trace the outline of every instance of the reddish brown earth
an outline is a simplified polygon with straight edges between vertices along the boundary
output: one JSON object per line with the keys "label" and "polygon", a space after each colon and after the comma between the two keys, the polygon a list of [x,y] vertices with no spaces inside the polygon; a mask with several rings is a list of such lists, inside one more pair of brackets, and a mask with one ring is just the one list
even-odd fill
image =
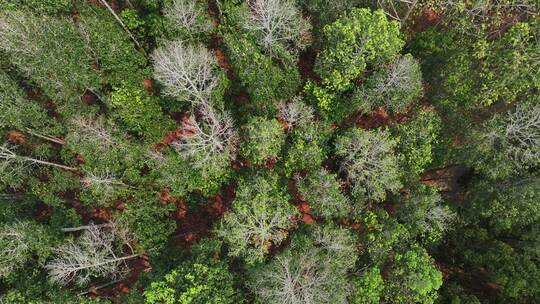
{"label": "reddish brown earth", "polygon": [[417,17],[414,21],[413,31],[416,32],[421,32],[426,30],[426,29],[439,23],[442,17],[441,14],[440,14],[431,8],[425,8],[422,12],[422,14]]}
{"label": "reddish brown earth", "polygon": [[235,185],[230,185],[223,188],[220,194],[215,196],[209,200],[208,204],[192,210],[181,212],[176,215],[177,225],[177,230],[173,237],[179,244],[186,248],[189,248],[201,239],[211,236],[211,231],[215,222],[222,218],[225,212],[229,210],[231,204],[235,197]]}
{"label": "reddish brown earth", "polygon": [[352,115],[343,121],[342,125],[346,127],[353,127],[353,126],[364,129],[371,129],[378,128],[384,126],[403,123],[411,119],[415,115],[411,110],[401,113],[388,113],[384,108],[380,107],[368,115],[361,113],[357,113]]}
{"label": "reddish brown earth", "polygon": [[15,130],[11,130],[13,131],[9,131],[6,136],[7,141],[15,145],[24,145],[26,142],[26,138],[24,134],[19,131]]}

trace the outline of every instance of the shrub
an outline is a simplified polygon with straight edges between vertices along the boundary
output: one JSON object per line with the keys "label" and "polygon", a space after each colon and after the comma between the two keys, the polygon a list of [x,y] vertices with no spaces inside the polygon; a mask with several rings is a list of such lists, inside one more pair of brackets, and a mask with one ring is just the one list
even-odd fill
{"label": "shrub", "polygon": [[295,208],[290,204],[278,183],[278,177],[274,175],[255,174],[240,180],[236,193],[236,197],[232,205],[232,210],[225,215],[216,231],[217,235],[229,244],[229,255],[235,257],[241,256],[247,263],[252,264],[263,261],[272,246],[278,246],[284,241],[295,224],[294,218],[297,212]]}
{"label": "shrub", "polygon": [[242,135],[243,141],[240,146],[240,152],[244,157],[255,165],[263,165],[266,161],[271,159],[276,160],[281,151],[282,146],[284,142],[285,136],[282,128],[279,122],[275,119],[268,120],[262,117],[252,117],[242,129]]}
{"label": "shrub", "polygon": [[364,199],[378,201],[384,200],[386,196],[386,191],[396,192],[401,186],[399,179],[398,159],[393,153],[396,145],[396,141],[390,138],[389,132],[382,130],[367,131],[359,129],[353,129],[343,135],[338,137],[335,144],[335,151],[336,155],[342,158],[340,167],[340,171],[346,173],[348,179],[352,184],[352,190],[354,195]]}
{"label": "shrub", "polygon": [[298,193],[304,197],[308,202],[313,215],[327,219],[346,217],[351,212],[351,207],[347,198],[342,193],[340,188],[341,186],[335,174],[330,173],[324,169],[320,169],[319,171],[311,172],[305,177],[301,178],[297,178],[297,183]]}

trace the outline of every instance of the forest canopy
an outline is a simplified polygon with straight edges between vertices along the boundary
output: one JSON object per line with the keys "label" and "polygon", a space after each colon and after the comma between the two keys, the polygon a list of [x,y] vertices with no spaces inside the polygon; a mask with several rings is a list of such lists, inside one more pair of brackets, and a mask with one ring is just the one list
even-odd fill
{"label": "forest canopy", "polygon": [[249,303],[289,304],[538,303],[540,291],[540,3],[533,0],[0,0],[0,304],[226,304]]}

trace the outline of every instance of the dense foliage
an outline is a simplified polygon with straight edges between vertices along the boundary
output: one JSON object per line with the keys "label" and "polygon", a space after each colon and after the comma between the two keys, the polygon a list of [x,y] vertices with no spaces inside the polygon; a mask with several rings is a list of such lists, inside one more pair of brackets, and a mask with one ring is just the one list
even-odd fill
{"label": "dense foliage", "polygon": [[331,0],[0,0],[0,303],[19,304],[176,304],[225,304],[248,303],[289,304],[538,303],[540,293],[540,6],[536,0],[465,1]]}

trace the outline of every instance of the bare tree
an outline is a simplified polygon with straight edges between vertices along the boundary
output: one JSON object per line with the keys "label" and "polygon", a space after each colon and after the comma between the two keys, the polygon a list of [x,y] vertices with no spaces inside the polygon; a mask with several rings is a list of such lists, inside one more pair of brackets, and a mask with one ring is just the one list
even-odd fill
{"label": "bare tree", "polygon": [[340,167],[340,171],[346,173],[348,180],[353,184],[353,193],[361,197],[378,201],[386,198],[386,191],[397,191],[401,186],[399,176],[397,159],[393,152],[395,145],[395,141],[391,140],[388,132],[380,130],[370,131],[356,129],[351,131],[347,134],[337,139],[336,144],[336,155],[342,158]]}
{"label": "bare tree", "polygon": [[6,276],[11,273],[25,262],[30,250],[30,247],[27,240],[28,223],[20,222],[13,225],[3,225],[0,230],[0,278]]}
{"label": "bare tree", "polygon": [[278,107],[279,113],[279,119],[287,124],[287,129],[291,130],[294,128],[304,126],[313,121],[314,119],[314,112],[312,108],[308,105],[303,102],[301,97],[294,97],[291,102],[287,102],[283,101],[279,103]]}
{"label": "bare tree", "polygon": [[117,145],[117,144],[112,134],[115,130],[108,130],[105,126],[103,120],[100,118],[94,119],[81,116],[76,116],[71,120],[72,130],[71,130],[74,136],[72,136],[72,140],[76,140],[78,142],[89,142],[101,146],[105,148],[109,148]]}
{"label": "bare tree", "polygon": [[30,157],[20,155],[15,152],[15,147],[4,144],[0,146],[0,167],[6,167],[6,168],[14,166],[17,167],[23,166],[26,164],[30,164],[50,166],[70,171],[75,171],[78,169],[71,167],[67,166],[42,160]]}
{"label": "bare tree", "polygon": [[291,52],[296,53],[307,45],[306,33],[310,31],[310,23],[306,20],[302,18],[302,14],[293,1],[289,0],[254,0],[248,2],[250,11],[245,17],[244,26],[247,30],[262,33],[262,44],[271,55],[274,47],[279,44],[286,48]]}
{"label": "bare tree", "polygon": [[540,104],[528,103],[521,103],[517,105],[515,110],[504,117],[497,116],[486,124],[488,131],[481,138],[492,147],[496,147],[500,143],[506,143],[501,151],[510,160],[517,164],[534,164],[540,162]]}
{"label": "bare tree", "polygon": [[403,25],[408,20],[410,16],[417,4],[419,0],[376,0],[377,7],[383,9],[389,17],[398,21]]}
{"label": "bare tree", "polygon": [[81,184],[84,190],[90,191],[96,194],[100,199],[99,203],[103,203],[108,201],[113,195],[115,191],[119,188],[128,186],[108,171],[109,170],[102,171],[86,172],[84,177],[81,180]]}
{"label": "bare tree", "polygon": [[414,100],[422,96],[422,78],[419,62],[409,54],[399,57],[392,61],[388,66],[379,76],[375,77],[374,91],[368,93],[370,97],[381,101],[382,105],[393,111],[402,111]]}
{"label": "bare tree", "polygon": [[198,112],[198,117],[192,114],[188,122],[184,123],[183,129],[192,135],[187,135],[171,144],[176,151],[194,161],[193,165],[197,168],[205,167],[217,160],[228,159],[232,159],[235,155],[238,138],[237,132],[234,127],[234,122],[231,116],[226,112],[220,113],[213,109],[207,102],[203,102],[196,108]]}
{"label": "bare tree", "polygon": [[511,144],[510,148],[508,152],[511,158],[517,160],[528,163],[531,162],[538,162],[540,159],[540,104],[526,103],[518,105],[515,111],[509,114],[506,120],[505,135],[507,137]]}
{"label": "bare tree", "polygon": [[349,281],[346,275],[347,271],[355,265],[356,258],[356,252],[353,239],[347,231],[328,227],[316,229],[311,239],[307,241],[297,238],[293,238],[290,247],[275,257],[269,264],[261,266],[253,272],[248,286],[258,297],[261,302],[275,304],[309,304],[328,303],[345,304],[350,291]]}
{"label": "bare tree", "polygon": [[122,245],[128,244],[125,234],[114,225],[108,226],[89,225],[85,227],[83,232],[76,240],[70,239],[64,244],[54,249],[56,257],[45,266],[49,274],[51,281],[66,285],[74,280],[79,286],[83,286],[94,278],[106,278],[111,280],[115,280],[124,276],[129,271],[125,261],[137,257],[132,250],[131,254],[123,256],[117,253],[122,251]]}
{"label": "bare tree", "polygon": [[163,47],[157,49],[151,57],[154,65],[155,72],[154,77],[164,85],[164,94],[175,97],[191,101],[194,105],[207,101],[210,97],[213,91],[218,85],[219,81],[215,71],[215,67],[216,63],[213,54],[202,45],[198,44],[194,45],[185,43],[181,41],[174,41]]}
{"label": "bare tree", "polygon": [[172,22],[174,26],[187,30],[194,33],[204,32],[210,30],[213,26],[210,18],[205,11],[201,10],[201,3],[197,0],[174,0],[164,8],[164,16]]}

